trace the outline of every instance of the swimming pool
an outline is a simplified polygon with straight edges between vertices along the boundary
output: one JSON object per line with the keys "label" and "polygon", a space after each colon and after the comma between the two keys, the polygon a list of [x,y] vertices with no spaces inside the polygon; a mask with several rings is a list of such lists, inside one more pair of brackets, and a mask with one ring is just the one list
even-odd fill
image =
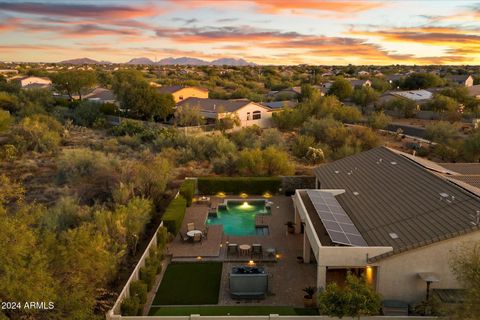
{"label": "swimming pool", "polygon": [[266,200],[226,200],[225,203],[218,206],[216,214],[210,214],[207,220],[207,225],[215,225],[222,224],[225,235],[236,236],[243,236],[264,235],[268,235],[268,227],[256,227],[255,219],[257,215],[270,215],[270,208],[266,206]]}

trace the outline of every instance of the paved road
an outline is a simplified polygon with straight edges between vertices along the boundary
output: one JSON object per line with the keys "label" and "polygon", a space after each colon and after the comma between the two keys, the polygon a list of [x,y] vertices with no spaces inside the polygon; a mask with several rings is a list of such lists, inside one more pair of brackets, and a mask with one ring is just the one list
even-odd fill
{"label": "paved road", "polygon": [[411,136],[418,137],[424,139],[425,137],[425,129],[423,128],[409,126],[405,125],[391,124],[384,129],[389,131],[396,132],[399,128],[403,130],[403,134]]}

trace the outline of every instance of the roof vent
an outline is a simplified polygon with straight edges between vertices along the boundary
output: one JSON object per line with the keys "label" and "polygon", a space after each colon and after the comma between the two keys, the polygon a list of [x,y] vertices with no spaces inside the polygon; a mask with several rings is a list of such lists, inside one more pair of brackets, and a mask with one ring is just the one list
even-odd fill
{"label": "roof vent", "polygon": [[338,170],[335,170],[334,173],[337,174],[341,171]]}
{"label": "roof vent", "polygon": [[358,196],[359,194],[359,192],[355,191],[354,190],[353,195]]}
{"label": "roof vent", "polygon": [[394,161],[389,162],[393,165],[396,165],[398,163]]}
{"label": "roof vent", "polygon": [[393,239],[398,239],[399,237],[396,233],[392,232],[393,233],[389,233],[389,236]]}

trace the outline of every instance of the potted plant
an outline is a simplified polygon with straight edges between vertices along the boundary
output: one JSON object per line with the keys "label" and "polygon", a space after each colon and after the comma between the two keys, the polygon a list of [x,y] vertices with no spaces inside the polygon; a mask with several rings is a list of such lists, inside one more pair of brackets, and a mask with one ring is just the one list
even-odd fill
{"label": "potted plant", "polygon": [[285,224],[287,227],[287,232],[291,234],[293,234],[295,232],[294,225],[295,227],[295,223],[291,221],[286,222]]}
{"label": "potted plant", "polygon": [[307,307],[314,307],[315,305],[315,301],[314,303],[313,297],[317,290],[316,287],[310,286],[303,288],[303,292],[305,292],[304,299],[304,306]]}

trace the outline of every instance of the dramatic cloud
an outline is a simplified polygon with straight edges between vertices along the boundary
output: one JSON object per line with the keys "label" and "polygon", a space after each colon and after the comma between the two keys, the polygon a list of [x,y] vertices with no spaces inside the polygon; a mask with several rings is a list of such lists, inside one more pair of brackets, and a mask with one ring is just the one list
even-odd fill
{"label": "dramatic cloud", "polygon": [[338,13],[356,13],[382,7],[385,5],[380,1],[364,1],[360,0],[352,1],[307,0],[298,0],[294,1],[288,0],[255,0],[257,1],[252,1],[259,9],[262,13],[273,14],[285,11],[289,12],[302,11],[309,11],[313,10],[318,11],[324,11]]}
{"label": "dramatic cloud", "polygon": [[0,2],[0,11],[5,11],[29,14],[34,15],[59,16],[63,16],[76,18],[80,17],[97,18],[103,18],[128,19],[155,15],[159,13],[158,8],[150,6],[138,6],[134,7],[124,6],[98,5],[75,4],[63,3],[49,3],[27,2]]}

